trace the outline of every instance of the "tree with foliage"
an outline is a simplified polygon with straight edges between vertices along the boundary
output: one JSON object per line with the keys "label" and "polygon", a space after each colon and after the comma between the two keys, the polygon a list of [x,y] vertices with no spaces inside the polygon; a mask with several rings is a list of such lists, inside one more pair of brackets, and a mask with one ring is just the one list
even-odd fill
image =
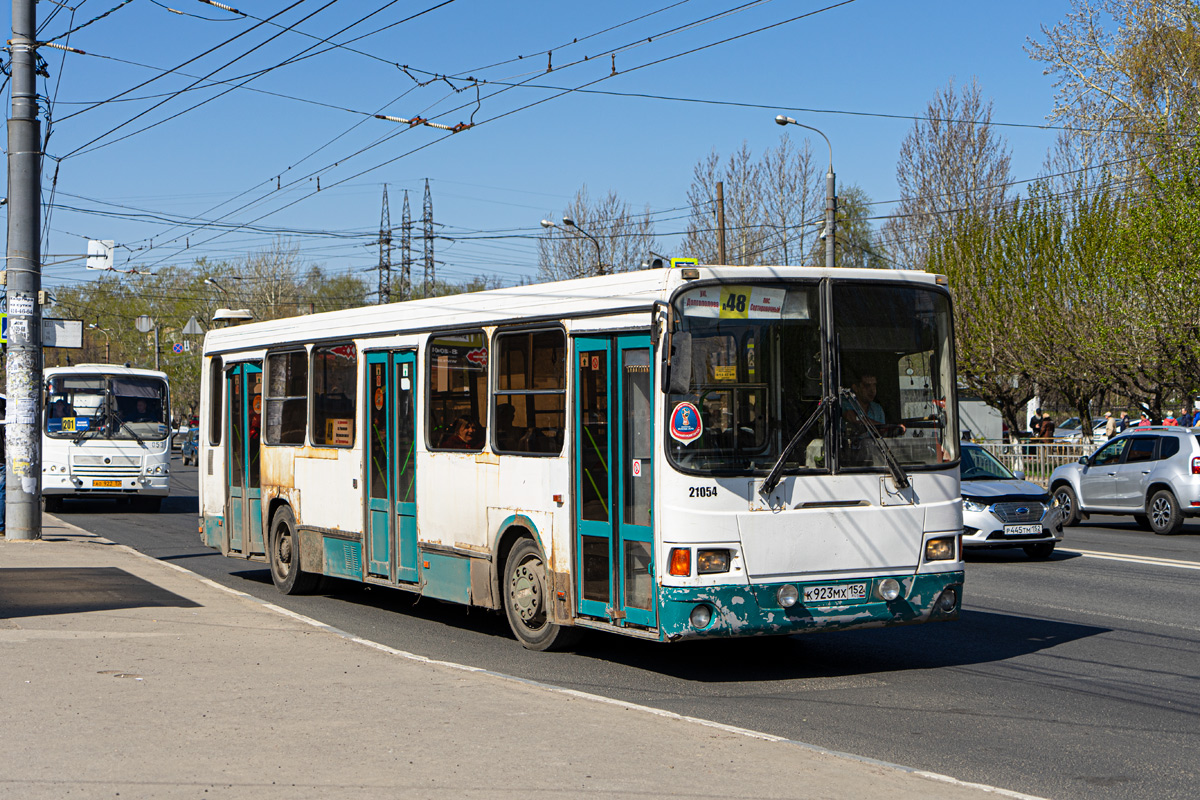
{"label": "tree with foliage", "polygon": [[[835,232],[837,241],[835,264],[839,267],[866,268],[882,269],[889,266],[886,254],[871,221],[871,200],[864,190],[856,184],[850,184],[839,190]],[[807,258],[807,263],[825,265],[826,246],[824,238],[816,238]]]}
{"label": "tree with foliage", "polygon": [[931,239],[941,234],[963,212],[978,217],[1006,203],[1010,178],[1010,155],[1006,144],[992,126],[992,102],[984,100],[979,83],[974,79],[958,91],[953,80],[929,101],[924,117],[916,120],[902,144],[897,165],[897,178],[900,200],[894,215],[883,225],[883,240],[898,267],[919,269],[924,264]]}
{"label": "tree with foliage", "polygon": [[574,226],[560,225],[546,230],[546,235],[538,239],[538,269],[541,280],[559,280],[628,271],[638,269],[654,247],[654,226],[648,208],[640,214],[632,212],[628,204],[611,191],[598,202],[592,203],[584,186],[563,212],[563,217],[574,221]]}

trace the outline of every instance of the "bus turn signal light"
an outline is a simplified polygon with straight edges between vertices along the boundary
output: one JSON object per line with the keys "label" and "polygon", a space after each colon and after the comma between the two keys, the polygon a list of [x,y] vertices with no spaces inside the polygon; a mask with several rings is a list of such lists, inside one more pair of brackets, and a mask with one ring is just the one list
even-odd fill
{"label": "bus turn signal light", "polygon": [[926,543],[925,550],[925,557],[926,561],[946,560],[953,560],[955,555],[955,537],[942,537],[944,538],[931,539]]}
{"label": "bus turn signal light", "polygon": [[691,575],[691,561],[689,548],[674,548],[670,551],[669,566],[669,575],[686,577]]}

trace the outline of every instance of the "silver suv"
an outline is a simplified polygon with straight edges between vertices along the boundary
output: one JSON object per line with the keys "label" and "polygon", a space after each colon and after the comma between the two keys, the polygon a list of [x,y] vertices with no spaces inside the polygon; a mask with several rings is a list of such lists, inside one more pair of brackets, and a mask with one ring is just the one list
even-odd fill
{"label": "silver suv", "polygon": [[1079,462],[1058,467],[1051,475],[1050,488],[1055,501],[1063,511],[1065,525],[1075,525],[1082,518],[1092,514],[1132,515],[1141,527],[1159,534],[1176,534],[1186,516],[1200,515],[1200,437],[1194,429],[1157,426],[1131,429],[1109,441],[1089,457],[1081,457]]}

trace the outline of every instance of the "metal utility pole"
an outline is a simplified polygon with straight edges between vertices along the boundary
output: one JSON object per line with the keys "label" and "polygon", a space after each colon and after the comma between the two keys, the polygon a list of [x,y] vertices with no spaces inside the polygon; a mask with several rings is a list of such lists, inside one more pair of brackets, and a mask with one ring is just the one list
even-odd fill
{"label": "metal utility pole", "polygon": [[402,220],[400,245],[401,253],[401,300],[407,300],[412,299],[412,284],[411,280],[412,262],[412,223],[407,189],[404,194],[402,210]]}
{"label": "metal utility pole", "polygon": [[716,185],[716,205],[717,227],[717,245],[719,260],[719,264],[723,265],[727,264],[726,255],[725,230],[724,204],[723,191],[723,182],[718,181]]}
{"label": "metal utility pole", "polygon": [[835,265],[836,228],[836,209],[837,205],[836,194],[835,175],[833,167],[832,146],[827,136],[818,129],[798,122],[794,119],[783,115],[778,115],[775,119],[776,123],[783,126],[790,124],[816,132],[825,140],[829,149],[829,168],[826,178],[826,193],[825,226],[824,235],[826,239],[826,266],[832,269]]}
{"label": "metal utility pole", "polygon": [[434,241],[433,220],[433,207],[428,179],[426,179],[422,218],[424,247],[424,293],[427,298],[435,281]]}
{"label": "metal utility pole", "polygon": [[36,87],[36,0],[12,0],[11,77],[11,115],[8,121],[8,208],[6,298],[9,318],[6,366],[7,398],[5,437],[7,480],[5,493],[6,537],[10,540],[32,540],[41,539],[41,472],[40,391],[42,380],[42,355],[40,297],[41,262],[40,243],[41,140]]}
{"label": "metal utility pole", "polygon": [[379,241],[379,273],[377,297],[377,304],[385,304],[391,302],[391,264],[392,234],[386,183],[383,189],[383,193]]}

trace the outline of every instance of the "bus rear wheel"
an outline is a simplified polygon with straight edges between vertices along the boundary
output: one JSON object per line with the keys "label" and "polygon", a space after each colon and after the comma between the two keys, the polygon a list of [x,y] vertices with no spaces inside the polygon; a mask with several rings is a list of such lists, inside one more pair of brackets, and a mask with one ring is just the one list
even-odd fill
{"label": "bus rear wheel", "polygon": [[578,641],[582,632],[574,627],[565,627],[550,622],[547,613],[550,601],[544,558],[537,544],[529,539],[521,539],[513,548],[505,564],[503,595],[505,612],[511,629],[522,645],[528,649],[542,651],[568,648]]}
{"label": "bus rear wheel", "polygon": [[272,519],[269,534],[270,563],[272,580],[279,591],[286,595],[304,594],[314,591],[319,581],[321,575],[303,571],[301,567],[299,544],[294,516],[289,507],[283,507],[276,512]]}

